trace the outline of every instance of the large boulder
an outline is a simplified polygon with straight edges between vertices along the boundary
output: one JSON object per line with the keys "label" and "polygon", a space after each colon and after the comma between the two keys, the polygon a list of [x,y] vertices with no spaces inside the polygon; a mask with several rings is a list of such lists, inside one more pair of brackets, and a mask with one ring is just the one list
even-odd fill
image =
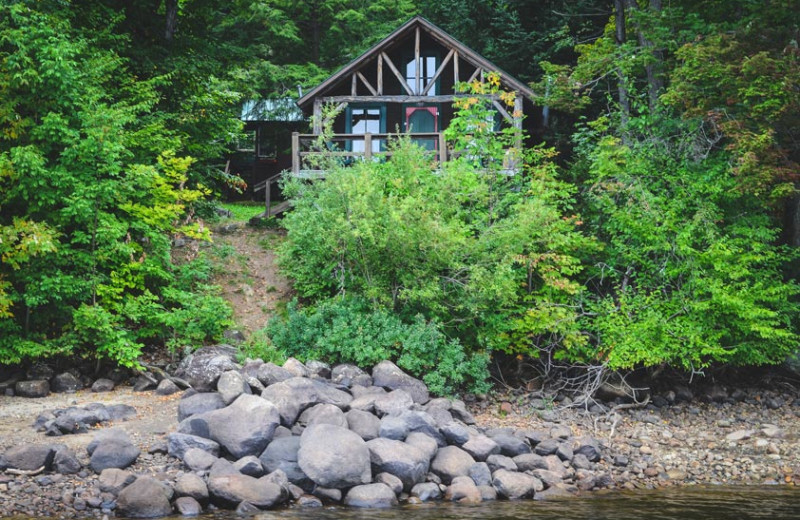
{"label": "large boulder", "polygon": [[270,362],[260,365],[256,373],[257,378],[263,385],[267,386],[290,379],[295,376],[286,369]]}
{"label": "large boulder", "polygon": [[390,414],[399,414],[410,409],[414,404],[413,399],[408,392],[402,389],[398,389],[387,393],[375,395],[370,397],[371,403],[374,410],[378,416],[382,416]]}
{"label": "large boulder", "polygon": [[271,403],[257,396],[246,394],[242,394],[230,405],[225,408],[206,413],[203,418],[208,426],[210,438],[219,443],[223,447],[236,459],[249,455],[259,456],[272,438],[275,430],[280,423],[280,418],[277,408]]}
{"label": "large boulder", "polygon": [[334,405],[345,410],[352,400],[352,396],[348,393],[338,389],[326,382],[299,377],[294,377],[287,380],[270,385],[262,392],[261,397],[274,404],[278,409],[283,424],[289,428],[293,425],[302,411],[316,404],[322,403]]}
{"label": "large boulder", "polygon": [[401,480],[404,489],[409,492],[414,485],[423,481],[429,469],[429,460],[421,450],[413,446],[400,441],[383,438],[377,438],[367,442],[372,465],[376,473],[385,472],[395,476]]}
{"label": "large boulder", "polygon": [[306,429],[302,434],[298,454],[298,463],[303,472],[318,486],[329,488],[343,488],[370,483],[372,479],[370,452],[364,440],[354,432],[341,427],[325,424],[316,424]]}
{"label": "large boulder", "polygon": [[87,451],[90,455],[90,466],[93,471],[100,473],[105,469],[110,468],[114,468],[123,469],[133,464],[139,456],[140,452],[139,448],[133,444],[126,432],[117,428],[107,429],[97,433],[87,447]]}
{"label": "large boulder", "polygon": [[250,394],[251,390],[244,376],[239,371],[231,370],[221,374],[217,382],[217,391],[227,406],[235,401],[241,394]]}
{"label": "large boulder", "polygon": [[15,384],[15,394],[21,397],[38,398],[47,396],[50,392],[50,386],[48,380],[30,380],[26,381],[20,381]]}
{"label": "large boulder", "polygon": [[487,436],[482,434],[478,434],[470,437],[468,441],[461,446],[462,449],[479,461],[483,461],[491,455],[500,453],[500,446],[493,440]]}
{"label": "large boulder", "polygon": [[521,473],[500,469],[493,473],[493,485],[499,495],[509,499],[518,499],[532,496],[537,488],[541,489],[542,484],[534,477],[525,473]]}
{"label": "large boulder", "polygon": [[174,487],[174,492],[177,497],[190,497],[202,504],[207,504],[209,497],[208,488],[203,478],[193,473],[185,473],[176,480]]}
{"label": "large boulder", "polygon": [[70,372],[64,372],[53,377],[50,383],[50,390],[57,393],[73,393],[82,388],[82,383],[75,375]]}
{"label": "large boulder", "polygon": [[367,441],[378,437],[381,421],[374,415],[365,411],[355,409],[351,409],[345,414],[349,429],[353,431]]}
{"label": "large boulder", "polygon": [[330,378],[333,383],[339,384],[348,387],[355,385],[368,386],[372,386],[372,380],[371,376],[355,365],[349,364],[340,364],[332,368]]}
{"label": "large boulder", "polygon": [[476,462],[470,454],[458,447],[454,446],[448,446],[440,448],[431,463],[431,468],[432,472],[440,477],[445,484],[449,484],[455,477],[462,476],[468,476],[472,466]]}
{"label": "large boulder", "polygon": [[493,441],[499,445],[501,454],[510,457],[514,457],[522,454],[531,453],[531,448],[529,444],[523,440],[513,435],[507,434],[500,434],[492,437]]}
{"label": "large boulder", "polygon": [[359,485],[350,489],[344,499],[344,504],[351,507],[368,508],[387,508],[395,506],[398,504],[397,498],[391,488],[385,484],[381,483],[373,483],[375,484]]}
{"label": "large boulder", "polygon": [[320,423],[331,424],[343,427],[348,429],[348,422],[343,411],[339,408],[331,404],[321,403],[305,410],[298,419],[298,424],[305,426],[309,426]]}
{"label": "large boulder", "polygon": [[264,509],[274,506],[282,500],[285,496],[282,488],[266,477],[256,478],[240,474],[231,474],[229,475],[211,476],[208,480],[208,489],[212,502],[222,507],[233,508],[245,501],[256,507]]}
{"label": "large boulder", "polygon": [[178,406],[178,421],[182,421],[191,416],[223,408],[227,405],[221,395],[215,392],[201,392],[181,399]]}
{"label": "large boulder", "polygon": [[217,345],[213,346],[202,347],[182,360],[175,375],[187,381],[192,387],[201,392],[206,392],[214,390],[218,379],[223,372],[230,370],[235,370],[239,368],[235,361],[238,349],[229,345]]}
{"label": "large boulder", "polygon": [[310,489],[312,486],[312,482],[301,469],[298,463],[298,451],[300,447],[300,436],[288,436],[274,439],[267,447],[259,458],[265,470],[269,473],[279,470],[283,471],[290,482],[304,489]]}
{"label": "large boulder", "polygon": [[29,444],[23,444],[10,448],[5,451],[1,458],[0,469],[4,469],[8,468],[25,471],[34,471],[42,468],[49,469],[53,461],[56,451],[53,446],[49,445]]}
{"label": "large boulder", "polygon": [[155,518],[169,515],[173,512],[170,503],[171,492],[164,484],[151,477],[142,476],[136,479],[133,483],[121,490],[117,498],[117,508],[116,513],[120,516],[135,518]]}
{"label": "large boulder", "polygon": [[203,437],[182,433],[175,432],[169,434],[167,438],[168,446],[168,453],[173,456],[182,459],[186,451],[191,448],[197,448],[206,451],[212,455],[218,456],[220,447],[218,443],[212,440]]}
{"label": "large boulder", "polygon": [[137,477],[130,472],[116,468],[107,468],[100,473],[98,480],[100,491],[110,493],[114,495],[118,495],[120,491],[135,481]]}
{"label": "large boulder", "polygon": [[381,362],[374,367],[372,371],[373,384],[393,390],[399,389],[403,389],[411,396],[415,403],[424,404],[429,400],[429,394],[427,386],[421,381],[405,373],[393,363],[387,360]]}

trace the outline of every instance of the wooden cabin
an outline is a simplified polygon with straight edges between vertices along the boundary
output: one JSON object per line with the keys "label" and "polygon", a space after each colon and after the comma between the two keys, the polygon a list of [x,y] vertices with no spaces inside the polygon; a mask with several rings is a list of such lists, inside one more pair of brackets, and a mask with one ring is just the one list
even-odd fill
{"label": "wooden cabin", "polygon": [[[409,133],[440,162],[447,161],[448,149],[443,132],[454,115],[453,100],[465,94],[457,92],[456,84],[480,80],[490,72],[500,72],[502,88],[516,92],[515,108],[509,111],[499,99],[493,99],[498,122],[523,130],[523,118],[515,115],[524,114],[526,107],[531,113],[533,93],[531,89],[424,18],[416,16],[299,99],[296,104],[313,122],[312,134],[292,133],[291,171],[293,175],[303,177],[325,176],[312,159],[320,154],[339,155],[344,163],[386,154],[387,143],[399,133]],[[324,150],[314,146],[323,128],[332,123],[333,132]],[[323,120],[325,104],[336,106],[334,122]]]}

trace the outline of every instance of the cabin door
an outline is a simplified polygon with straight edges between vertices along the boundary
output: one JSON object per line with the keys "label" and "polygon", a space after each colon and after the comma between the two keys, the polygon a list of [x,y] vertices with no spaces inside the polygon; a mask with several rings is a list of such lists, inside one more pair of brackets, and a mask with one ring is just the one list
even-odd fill
{"label": "cabin door", "polygon": [[[414,107],[408,106],[405,109],[405,125],[406,131],[412,134],[419,133],[435,133],[439,131],[438,124],[438,106],[432,106]],[[422,147],[428,150],[434,150],[438,149],[438,139],[433,136],[425,136],[427,137],[413,138],[413,141]]]}

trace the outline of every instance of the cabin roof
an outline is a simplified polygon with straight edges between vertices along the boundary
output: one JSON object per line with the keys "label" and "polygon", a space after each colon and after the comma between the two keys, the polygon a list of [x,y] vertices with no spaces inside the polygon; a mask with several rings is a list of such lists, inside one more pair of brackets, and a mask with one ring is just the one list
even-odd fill
{"label": "cabin roof", "polygon": [[361,55],[353,60],[303,96],[297,101],[297,105],[305,110],[313,100],[340,82],[374,58],[380,53],[385,51],[398,42],[412,35],[417,26],[424,31],[433,39],[448,49],[456,49],[461,57],[474,66],[482,68],[488,72],[495,71],[501,74],[501,84],[510,89],[521,92],[524,97],[533,100],[534,93],[530,87],[503,71],[499,67],[468,47],[428,20],[420,16],[415,16]]}

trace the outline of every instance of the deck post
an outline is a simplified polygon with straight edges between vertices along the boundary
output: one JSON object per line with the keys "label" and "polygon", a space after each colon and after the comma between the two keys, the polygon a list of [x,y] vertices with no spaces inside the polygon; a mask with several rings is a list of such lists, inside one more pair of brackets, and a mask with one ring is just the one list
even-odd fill
{"label": "deck post", "polygon": [[265,208],[266,218],[271,217],[271,191],[272,179],[267,179],[265,186],[265,203],[266,207]]}
{"label": "deck post", "polygon": [[300,166],[300,145],[299,132],[292,132],[292,171],[295,175],[299,174]]}
{"label": "deck post", "polygon": [[444,132],[440,132],[438,137],[439,155],[439,160],[440,166],[447,161],[447,154],[446,141]]}
{"label": "deck post", "polygon": [[315,98],[313,106],[313,116],[312,120],[313,126],[313,134],[318,135],[322,133],[322,128],[323,124],[322,119],[322,100],[319,98]]}
{"label": "deck post", "polygon": [[372,133],[364,133],[364,147],[365,145],[364,155],[365,161],[369,162],[372,158]]}

